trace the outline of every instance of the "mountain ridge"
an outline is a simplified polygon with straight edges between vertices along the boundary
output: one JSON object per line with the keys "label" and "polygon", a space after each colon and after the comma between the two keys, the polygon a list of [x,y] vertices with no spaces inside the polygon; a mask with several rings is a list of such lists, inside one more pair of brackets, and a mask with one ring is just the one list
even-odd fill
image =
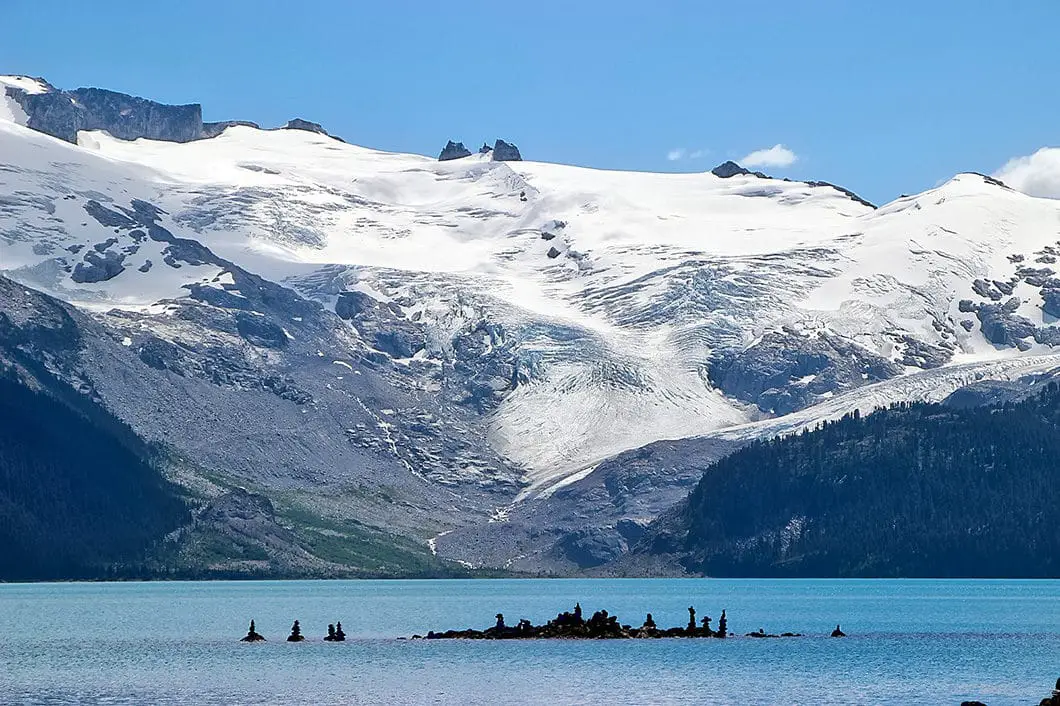
{"label": "mountain ridge", "polygon": [[[579,571],[626,551],[646,524],[690,489],[704,460],[760,437],[783,433],[883,401],[930,399],[984,379],[1010,380],[1060,366],[1053,308],[1060,291],[1051,263],[1060,247],[1060,205],[1004,189],[987,177],[961,174],[934,189],[873,208],[832,186],[745,175],[626,173],[472,155],[452,160],[381,152],[337,141],[314,129],[265,131],[235,123],[211,138],[180,142],[117,139],[104,131],[79,131],[73,145],[0,117],[0,255],[0,274],[74,305],[99,326],[124,362],[88,369],[111,410],[143,436],[173,444],[190,467],[229,473],[227,481],[273,498],[290,497],[320,518],[337,516],[415,544],[442,559],[518,571]],[[167,401],[170,420],[114,374],[147,379],[144,391]]]}

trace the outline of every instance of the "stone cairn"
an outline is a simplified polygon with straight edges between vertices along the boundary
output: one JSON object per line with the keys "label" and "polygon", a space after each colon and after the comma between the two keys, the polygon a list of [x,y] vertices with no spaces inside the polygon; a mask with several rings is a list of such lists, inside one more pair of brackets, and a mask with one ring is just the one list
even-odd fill
{"label": "stone cairn", "polygon": [[[341,622],[327,625],[327,635],[323,640],[327,642],[343,642],[347,639]],[[266,641],[265,637],[256,631],[255,621],[251,620],[248,632],[246,636],[241,638],[241,642],[251,642]],[[306,639],[301,630],[300,622],[296,619],[292,626],[290,634],[287,638],[287,642],[300,642]]]}
{"label": "stone cairn", "polygon": [[[695,607],[689,606],[689,622],[685,627],[659,628],[650,612],[646,615],[643,625],[637,628],[620,623],[617,617],[604,610],[597,611],[585,620],[579,602],[572,611],[564,611],[542,625],[535,625],[523,618],[514,626],[508,626],[502,613],[496,614],[494,626],[483,630],[468,628],[464,630],[430,631],[426,636],[414,635],[413,639],[552,639],[633,639],[675,637],[687,637],[724,639],[730,637],[726,611],[722,611],[716,630],[711,628],[712,619],[708,616],[702,617],[697,624]],[[778,634],[768,633],[762,628],[745,636],[755,638],[770,638],[801,637],[800,633],[786,632]]]}
{"label": "stone cairn", "polygon": [[265,641],[266,638],[257,632],[253,618],[250,622],[249,629],[247,635],[240,640],[243,642],[252,642]]}

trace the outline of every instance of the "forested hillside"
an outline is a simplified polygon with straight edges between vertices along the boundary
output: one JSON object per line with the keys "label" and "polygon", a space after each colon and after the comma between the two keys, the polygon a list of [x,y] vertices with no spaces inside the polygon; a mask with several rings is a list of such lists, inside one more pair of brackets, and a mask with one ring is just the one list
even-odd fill
{"label": "forested hillside", "polygon": [[687,570],[720,576],[851,576],[1060,577],[1060,391],[1054,382],[1038,395],[1019,403],[968,409],[922,404],[901,404],[863,417],[853,414],[798,435],[753,443],[711,466],[686,502],[657,523],[638,551],[676,554]]}
{"label": "forested hillside", "polygon": [[172,486],[147,461],[147,450],[123,424],[100,411],[87,415],[50,396],[0,375],[0,548],[0,580],[136,576],[150,546],[186,521],[187,510]]}

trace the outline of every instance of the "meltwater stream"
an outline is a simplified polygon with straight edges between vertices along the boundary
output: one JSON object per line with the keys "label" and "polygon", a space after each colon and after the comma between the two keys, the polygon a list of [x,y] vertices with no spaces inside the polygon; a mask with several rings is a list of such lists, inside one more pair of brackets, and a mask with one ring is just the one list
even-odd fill
{"label": "meltwater stream", "polygon": [[[606,579],[598,580],[490,580],[89,583],[0,585],[0,704],[478,704],[956,704],[976,698],[992,706],[1039,703],[1060,675],[1060,581]],[[755,630],[803,632],[807,637],[778,640],[422,641],[398,639],[433,629],[489,627],[499,611],[513,624],[522,617],[541,623],[580,601],[587,613],[603,608],[638,626],[651,611],[660,627],[686,624],[690,604],[701,616],[728,613],[730,630],[739,635]],[[321,642],[328,623],[341,621],[349,639],[344,643]],[[239,643],[252,617],[268,643]],[[309,640],[297,645],[283,641],[296,618]],[[838,622],[850,637],[840,639],[826,637]]]}

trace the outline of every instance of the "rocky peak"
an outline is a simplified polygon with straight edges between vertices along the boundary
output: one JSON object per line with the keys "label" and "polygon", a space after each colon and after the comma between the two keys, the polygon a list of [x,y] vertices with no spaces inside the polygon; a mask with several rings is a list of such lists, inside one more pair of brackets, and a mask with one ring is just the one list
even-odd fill
{"label": "rocky peak", "polygon": [[711,173],[720,178],[729,178],[739,175],[752,175],[761,178],[770,178],[762,172],[752,172],[744,168],[734,161],[728,160],[712,169]]}
{"label": "rocky peak", "polygon": [[300,118],[296,118],[291,120],[285,125],[283,129],[296,130],[301,130],[330,136],[328,132],[323,128],[321,124],[309,121]]}
{"label": "rocky peak", "polygon": [[521,161],[522,157],[516,145],[512,144],[498,138],[495,143],[492,152],[492,161]]}
{"label": "rocky peak", "polygon": [[5,92],[27,113],[27,127],[75,144],[80,130],[104,130],[116,138],[127,140],[143,138],[176,142],[185,142],[200,139],[204,133],[200,104],[168,105],[100,88],[81,88],[71,91],[59,90],[47,85],[50,90],[34,93],[8,85]]}
{"label": "rocky peak", "polygon": [[472,155],[462,142],[454,142],[448,139],[447,143],[441,152],[438,158],[439,161],[446,161],[463,158]]}
{"label": "rocky peak", "polygon": [[489,144],[484,142],[482,146],[478,149],[479,154],[487,154],[491,152],[493,148],[488,145]]}

